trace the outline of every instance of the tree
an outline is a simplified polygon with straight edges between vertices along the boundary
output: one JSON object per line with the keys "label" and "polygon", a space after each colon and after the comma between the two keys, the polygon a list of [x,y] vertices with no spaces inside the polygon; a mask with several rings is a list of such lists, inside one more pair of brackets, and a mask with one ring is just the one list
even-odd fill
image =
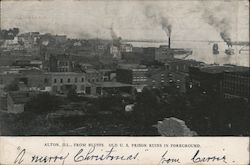
{"label": "tree", "polygon": [[61,101],[58,97],[51,95],[48,93],[42,93],[33,98],[28,102],[25,105],[25,111],[32,112],[46,113],[48,112],[55,111],[61,103]]}
{"label": "tree", "polygon": [[77,96],[76,89],[75,88],[71,88],[68,92],[67,94],[67,98],[72,101],[76,101],[78,98],[78,94]]}
{"label": "tree", "polygon": [[151,90],[146,88],[144,88],[141,93],[138,93],[136,100],[134,115],[135,115],[134,117],[135,121],[143,125],[150,125],[154,123],[159,119],[160,105],[159,97]]}
{"label": "tree", "polygon": [[13,28],[13,30],[12,31],[14,36],[17,36],[19,32],[19,28]]}
{"label": "tree", "polygon": [[5,90],[8,91],[18,91],[19,89],[18,85],[16,81],[13,81],[5,87]]}

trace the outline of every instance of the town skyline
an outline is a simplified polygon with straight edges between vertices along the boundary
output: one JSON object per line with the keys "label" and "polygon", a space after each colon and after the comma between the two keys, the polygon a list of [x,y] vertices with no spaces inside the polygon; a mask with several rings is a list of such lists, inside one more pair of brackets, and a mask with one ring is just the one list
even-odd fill
{"label": "town skyline", "polygon": [[249,63],[249,1],[216,0],[212,1],[194,0],[144,1],[135,0],[111,1],[97,0],[93,1],[83,0],[79,1],[73,0],[63,1],[55,0],[39,1],[35,0],[25,1],[5,0],[1,3],[0,54],[0,134],[6,136],[21,136],[40,135],[53,136],[57,135],[92,136],[228,136],[250,136],[249,117],[250,76]]}
{"label": "town skyline", "polygon": [[[13,27],[19,27],[21,32],[36,31],[43,33],[64,34],[71,38],[91,39],[89,38],[111,39],[114,37],[121,37],[124,39],[148,39],[165,40],[168,35],[164,30],[162,19],[163,17],[171,27],[171,36],[177,40],[210,40],[223,41],[219,31],[224,30],[224,26],[217,26],[217,22],[222,22],[228,24],[227,32],[233,41],[249,41],[249,31],[248,27],[249,23],[248,14],[249,5],[248,1],[214,1],[210,3],[199,1],[186,2],[182,1],[161,1],[156,3],[147,1],[143,3],[136,1],[131,2],[123,1],[119,2],[97,1],[92,2],[78,1],[66,1],[63,3],[57,3],[57,1],[46,1],[42,3],[38,1],[20,2],[6,1],[1,1],[1,28],[5,29]],[[215,22],[211,23],[210,17],[214,18]],[[97,9],[94,12],[93,8]]]}

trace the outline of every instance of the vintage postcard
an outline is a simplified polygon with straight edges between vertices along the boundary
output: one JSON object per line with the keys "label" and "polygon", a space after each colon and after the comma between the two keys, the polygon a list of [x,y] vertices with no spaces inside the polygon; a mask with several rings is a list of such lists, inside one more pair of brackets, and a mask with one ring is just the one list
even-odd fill
{"label": "vintage postcard", "polygon": [[226,164],[245,165],[249,164],[250,113],[249,108],[250,82],[249,45],[249,0],[243,0],[95,0],[0,0],[0,7],[0,165],[21,164],[25,165],[46,164],[64,165],[83,164],[188,164]]}

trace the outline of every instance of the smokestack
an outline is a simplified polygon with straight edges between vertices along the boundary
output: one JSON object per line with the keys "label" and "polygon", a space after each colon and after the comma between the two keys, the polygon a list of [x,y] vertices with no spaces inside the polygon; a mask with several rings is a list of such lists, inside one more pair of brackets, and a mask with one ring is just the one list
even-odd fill
{"label": "smokestack", "polygon": [[170,50],[171,47],[171,37],[169,35],[168,42],[168,46]]}

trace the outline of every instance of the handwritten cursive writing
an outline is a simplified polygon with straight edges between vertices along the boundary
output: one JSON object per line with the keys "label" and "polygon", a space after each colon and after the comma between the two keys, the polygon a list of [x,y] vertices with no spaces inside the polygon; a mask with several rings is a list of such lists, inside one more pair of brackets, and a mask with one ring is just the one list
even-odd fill
{"label": "handwritten cursive writing", "polygon": [[226,159],[226,155],[220,156],[212,155],[214,156],[201,156],[199,155],[200,151],[201,150],[197,150],[195,154],[194,155],[191,160],[192,160],[194,164],[195,163],[210,162],[222,162],[227,163]]}
{"label": "handwritten cursive writing", "polygon": [[69,153],[64,156],[47,156],[33,155],[31,158],[31,162],[36,163],[47,163],[45,164],[49,163],[54,162],[54,163],[58,161],[62,161],[62,165],[64,165],[65,160],[66,160],[69,155]]}
{"label": "handwritten cursive writing", "polygon": [[[28,162],[30,163],[37,164],[49,164],[54,163],[64,165],[67,159],[71,159],[71,161],[69,162],[83,163],[83,161],[131,161],[136,160],[138,161],[141,156],[142,152],[137,152],[125,154],[121,154],[116,147],[112,147],[105,150],[103,149],[98,149],[98,151],[94,145],[93,147],[89,148],[82,148],[75,153],[76,154],[70,153],[58,155],[53,155],[35,154],[30,156],[26,155],[26,152],[29,152],[24,148],[18,147],[17,150],[19,151],[16,157],[15,156],[14,164],[24,164]],[[208,163],[213,163],[217,164],[219,163],[223,163],[227,164],[226,155],[221,155],[219,156],[215,154],[211,154],[209,155],[202,153],[199,149],[195,151],[193,155],[191,155],[191,160],[189,156],[188,158],[192,161],[193,164]],[[178,157],[178,155],[170,156],[171,155],[169,150],[167,150],[160,156],[160,160],[158,163],[159,165],[170,164],[182,164],[181,157]]]}
{"label": "handwritten cursive writing", "polygon": [[104,153],[95,154],[95,147],[91,147],[87,152],[85,155],[83,152],[84,150],[82,149],[81,148],[75,156],[74,159],[75,162],[79,162],[89,160],[99,161],[108,160],[136,160],[138,158],[139,154],[138,151],[136,154],[122,155],[115,155],[113,154],[117,151],[113,149],[115,148],[113,147],[105,152],[104,150]]}
{"label": "handwritten cursive writing", "polygon": [[[14,162],[14,164],[21,164],[23,162],[23,158],[25,154],[26,150],[27,149],[22,149],[21,151],[17,156]],[[20,150],[22,148],[20,146],[16,149]]]}
{"label": "handwritten cursive writing", "polygon": [[170,163],[171,164],[176,163],[180,163],[180,159],[178,158],[169,158],[166,156],[168,152],[168,149],[161,157],[161,159],[159,163],[157,164],[169,164]]}

